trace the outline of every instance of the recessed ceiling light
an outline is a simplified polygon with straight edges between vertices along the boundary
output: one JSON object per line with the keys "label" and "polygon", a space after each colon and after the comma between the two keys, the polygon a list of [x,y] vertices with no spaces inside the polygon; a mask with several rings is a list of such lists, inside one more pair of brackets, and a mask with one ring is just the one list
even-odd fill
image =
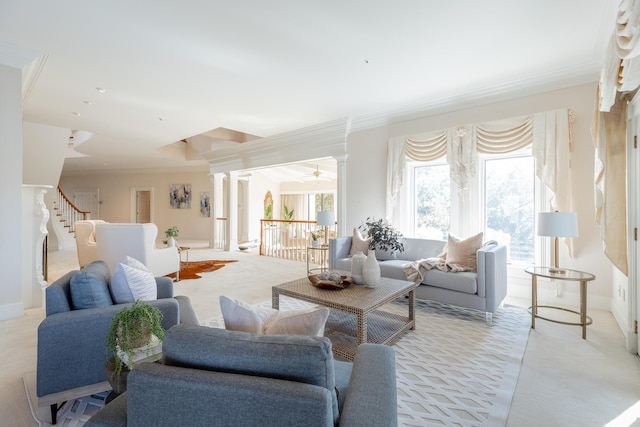
{"label": "recessed ceiling light", "polygon": [[163,117],[158,117],[159,122],[160,121],[163,121]]}
{"label": "recessed ceiling light", "polygon": [[76,112],[72,112],[73,115],[77,117],[81,116],[80,115],[80,113]]}
{"label": "recessed ceiling light", "polygon": [[364,61],[365,64],[369,64],[370,62],[371,61],[367,58],[365,58]]}
{"label": "recessed ceiling light", "polygon": [[96,89],[99,93],[103,94],[106,93],[106,89],[100,87],[96,87]]}
{"label": "recessed ceiling light", "polygon": [[87,100],[84,100],[83,103],[89,106],[92,106],[92,102]]}

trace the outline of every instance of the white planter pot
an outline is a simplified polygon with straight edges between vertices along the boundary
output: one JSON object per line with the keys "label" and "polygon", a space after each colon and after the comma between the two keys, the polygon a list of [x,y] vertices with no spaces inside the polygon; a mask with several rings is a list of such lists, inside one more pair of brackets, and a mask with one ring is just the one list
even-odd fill
{"label": "white planter pot", "polygon": [[363,280],[362,276],[364,263],[367,258],[361,250],[357,254],[353,255],[351,263],[351,275],[354,280],[356,284],[362,284]]}

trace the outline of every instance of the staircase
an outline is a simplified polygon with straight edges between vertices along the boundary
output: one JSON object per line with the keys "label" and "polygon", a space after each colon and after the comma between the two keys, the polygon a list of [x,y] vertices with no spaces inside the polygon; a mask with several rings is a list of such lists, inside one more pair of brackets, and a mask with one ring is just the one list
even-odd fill
{"label": "staircase", "polygon": [[58,186],[57,191],[53,205],[53,210],[58,221],[52,218],[51,225],[61,243],[60,248],[67,248],[75,245],[74,237],[75,227],[75,221],[80,220],[90,219],[90,212],[81,211],[70,201]]}

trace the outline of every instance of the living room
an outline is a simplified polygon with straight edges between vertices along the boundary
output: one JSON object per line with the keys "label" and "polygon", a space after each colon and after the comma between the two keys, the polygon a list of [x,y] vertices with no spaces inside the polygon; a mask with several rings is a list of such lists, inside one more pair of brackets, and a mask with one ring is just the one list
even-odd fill
{"label": "living room", "polygon": [[[309,142],[307,130],[313,125],[318,133],[325,132],[333,136],[313,147],[316,151],[304,160],[330,157],[339,158],[342,175],[338,183],[338,229],[340,235],[347,235],[367,217],[386,217],[387,149],[389,139],[470,124],[484,123],[566,108],[573,113],[570,181],[572,185],[571,206],[578,218],[579,236],[574,239],[571,254],[564,244],[560,249],[561,266],[594,274],[597,279],[588,285],[588,309],[605,312],[613,319],[614,328],[608,332],[622,335],[615,345],[628,347],[633,328],[628,315],[628,301],[636,295],[635,283],[628,284],[604,254],[599,225],[596,221],[594,195],[594,162],[596,157],[591,129],[597,97],[598,75],[591,70],[568,78],[558,77],[550,83],[542,81],[543,69],[520,78],[528,80],[526,86],[492,81],[469,90],[448,88],[424,101],[423,97],[407,97],[397,104],[376,104],[370,108],[350,111],[340,115],[319,115],[327,119],[313,122],[298,120],[299,125],[271,133],[251,132],[270,136],[272,142],[280,136],[297,140],[294,146],[301,151]],[[50,161],[59,163],[56,179],[45,181],[23,180],[12,159],[22,156],[22,150],[5,148],[3,155],[7,168],[7,185],[15,182],[15,191],[7,191],[6,198],[19,197],[19,183],[59,185],[68,194],[74,188],[99,188],[102,202],[100,218],[112,222],[131,222],[131,187],[154,188],[154,215],[160,231],[175,225],[179,227],[182,240],[212,241],[213,220],[200,216],[197,209],[175,210],[170,208],[168,191],[170,184],[191,183],[194,195],[204,192],[215,193],[209,174],[256,169],[249,152],[242,160],[252,167],[228,169],[213,151],[209,159],[177,170],[164,165],[140,171],[131,166],[113,170],[94,166],[93,170],[73,171],[60,157]],[[38,113],[29,110],[24,117],[25,130],[35,123],[56,136],[55,144],[67,148],[69,130],[77,128],[67,120],[38,122]],[[531,301],[531,277],[521,268],[509,269],[508,297],[514,300]],[[544,289],[547,300],[555,305],[574,307],[579,305],[578,286],[553,284]],[[12,276],[12,266],[20,262],[19,252],[5,246],[7,282],[20,283],[20,272]],[[0,292],[0,304],[12,307],[20,301],[20,286]],[[1,65],[3,88],[16,94],[16,77]],[[568,328],[569,334],[576,328],[575,341],[556,343],[561,346],[580,346],[577,328],[552,325],[556,328]],[[35,156],[24,160],[26,177],[39,165]],[[163,132],[171,134],[172,144],[197,132],[173,138],[176,129],[155,132],[151,140]],[[20,213],[8,212],[4,223],[13,224],[20,220]],[[9,241],[20,241],[20,233],[15,230],[6,230]],[[10,335],[22,332],[31,337],[28,326],[17,325]],[[83,148],[78,145],[77,150],[97,154],[110,148]],[[12,128],[2,136],[13,141],[20,132]],[[11,395],[17,383],[12,379],[11,385],[2,388],[3,394]],[[289,161],[285,153],[281,153],[271,164],[281,164]],[[617,6],[610,2],[607,6],[591,5],[614,13]],[[263,198],[265,183],[251,183]],[[108,124],[94,125],[97,133],[107,128]],[[11,35],[0,33],[0,40],[12,41]],[[256,197],[251,203],[261,208],[262,200]],[[600,30],[605,36],[602,45],[606,44],[609,32]],[[12,111],[13,104],[8,108],[3,104],[2,112]],[[321,150],[338,145],[339,151]],[[46,66],[52,65],[57,58],[53,55]],[[114,116],[113,121],[127,121],[119,116]],[[169,124],[170,120],[159,120],[153,114],[154,120]],[[89,112],[81,111],[81,117],[91,116]],[[133,139],[121,138],[133,146]],[[195,128],[208,129],[199,122]],[[253,233],[249,234],[250,241],[258,237]],[[575,3],[576,10],[586,6]],[[229,119],[230,126],[239,122]],[[95,82],[84,86],[94,88]],[[33,86],[36,97],[38,85]],[[3,78],[10,74],[9,82]],[[245,128],[240,124],[234,128]]]}

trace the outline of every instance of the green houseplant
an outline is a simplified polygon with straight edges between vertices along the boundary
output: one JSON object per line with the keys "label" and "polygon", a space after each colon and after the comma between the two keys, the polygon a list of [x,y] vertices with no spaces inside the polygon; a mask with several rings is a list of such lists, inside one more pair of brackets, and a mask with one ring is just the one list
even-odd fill
{"label": "green houseplant", "polygon": [[[293,220],[294,216],[294,209],[289,210],[288,206],[285,204],[283,208],[284,213],[283,215],[283,219],[286,220]],[[286,226],[290,225],[289,224],[288,222],[283,224]]]}
{"label": "green houseplant", "polygon": [[176,238],[178,237],[179,231],[176,225],[164,231],[167,238],[167,245],[170,247],[176,246]]}
{"label": "green houseplant", "polygon": [[365,231],[368,237],[372,237],[368,248],[385,251],[389,250],[393,252],[397,251],[402,252],[404,251],[404,246],[402,242],[403,235],[391,225],[382,219],[377,220],[373,217],[368,217],[365,222],[358,227],[358,230]]}
{"label": "green houseplant", "polygon": [[[115,381],[117,390],[119,387],[119,379],[123,369],[132,367],[133,362],[125,363],[129,361],[134,361],[140,354],[141,349],[151,343],[154,335],[161,342],[165,333],[161,323],[163,316],[159,309],[138,299],[131,307],[125,308],[114,316],[107,335],[106,349],[107,353],[107,365],[113,362],[113,372],[109,379]],[[151,356],[152,348],[146,350],[142,349],[144,356]]]}

